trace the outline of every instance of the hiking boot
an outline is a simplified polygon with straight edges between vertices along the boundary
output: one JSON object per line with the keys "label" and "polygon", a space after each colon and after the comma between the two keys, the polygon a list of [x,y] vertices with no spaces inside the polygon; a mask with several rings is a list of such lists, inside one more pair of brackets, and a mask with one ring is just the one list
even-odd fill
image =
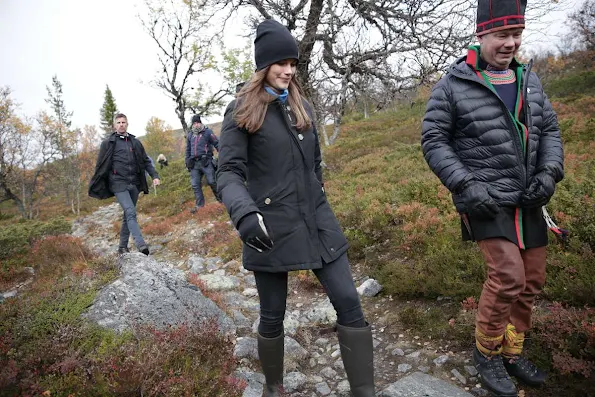
{"label": "hiking boot", "polygon": [[507,372],[501,355],[496,355],[488,357],[484,356],[475,346],[473,354],[474,363],[480,377],[482,385],[487,389],[499,397],[517,397],[517,390],[515,385]]}
{"label": "hiking boot", "polygon": [[139,252],[140,252],[148,256],[150,253],[148,246],[144,245],[144,246],[139,247]]}
{"label": "hiking boot", "polygon": [[197,212],[201,207],[202,209],[202,206],[194,206],[190,211],[191,214],[193,214]]}
{"label": "hiking boot", "polygon": [[118,250],[118,255],[122,255],[126,253],[129,253],[130,252],[128,248],[126,247],[119,247]]}
{"label": "hiking boot", "polygon": [[516,356],[518,357],[511,358],[503,357],[503,363],[509,375],[515,377],[522,382],[530,386],[541,386],[545,381],[547,376],[546,372],[539,369],[532,363],[524,357]]}

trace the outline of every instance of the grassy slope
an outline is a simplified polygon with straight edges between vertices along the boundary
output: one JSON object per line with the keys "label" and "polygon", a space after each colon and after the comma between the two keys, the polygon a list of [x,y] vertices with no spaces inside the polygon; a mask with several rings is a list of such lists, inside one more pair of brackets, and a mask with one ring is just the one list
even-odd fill
{"label": "grassy slope", "polygon": [[[428,168],[421,154],[419,140],[424,104],[423,94],[414,107],[403,106],[362,121],[359,115],[351,115],[335,145],[324,150],[326,186],[329,198],[352,244],[351,259],[365,263],[384,285],[385,293],[405,297],[431,297],[446,295],[460,298],[477,297],[484,275],[483,260],[474,244],[461,242],[458,219],[448,193]],[[60,200],[48,199],[42,207],[41,219],[50,221],[42,225],[20,221],[12,209],[4,202],[0,219],[0,263],[0,285],[7,285],[27,275],[22,266],[38,262],[41,254],[49,262],[36,266],[40,277],[20,299],[0,304],[0,366],[11,369],[0,376],[0,390],[51,390],[59,394],[84,390],[95,395],[115,395],[114,382],[134,384],[138,375],[134,367],[113,369],[120,353],[141,357],[150,353],[144,347],[79,321],[79,316],[98,289],[117,275],[113,265],[97,259],[81,260],[78,256],[80,241],[55,237],[31,249],[31,245],[42,234],[64,233],[64,220],[54,219],[58,215],[74,219]],[[559,223],[570,230],[573,236],[566,249],[555,243],[549,247],[547,298],[580,306],[595,303],[595,203],[593,199],[595,186],[595,72],[591,69],[559,76],[546,88],[558,113],[566,149],[566,176],[549,207]],[[553,359],[558,374],[568,371],[576,373],[595,368],[595,313],[589,309],[578,310],[555,307],[552,311],[538,312],[531,354],[550,367]],[[161,172],[164,185],[139,201],[139,210],[152,216],[155,224],[142,226],[145,232],[174,229],[178,218],[184,219],[192,200],[189,177],[182,160],[175,160]],[[215,220],[221,233],[205,244],[204,251],[230,258],[238,257],[241,246],[224,213],[216,206],[200,215],[206,221]],[[432,322],[444,323],[451,314],[406,310],[398,315],[402,321],[426,331]],[[178,350],[197,337],[187,331],[163,342],[173,358],[186,356]],[[575,375],[557,375],[550,394],[561,388],[573,386],[579,391],[591,380]],[[168,378],[170,363],[153,363],[144,370]],[[87,213],[112,200],[98,201],[84,197],[83,212]],[[192,376],[193,367],[179,379],[187,382],[189,391],[203,382]],[[112,379],[97,377],[89,382],[86,370],[115,373]],[[471,311],[456,321],[472,321],[473,299],[467,299],[462,307]],[[45,357],[37,362],[38,351],[48,348]],[[68,316],[55,316],[67,306],[70,311]],[[148,331],[141,340],[151,342],[154,336]],[[208,202],[213,202],[209,189],[205,188]],[[223,341],[213,340],[215,347]],[[449,329],[442,327],[447,338]]]}

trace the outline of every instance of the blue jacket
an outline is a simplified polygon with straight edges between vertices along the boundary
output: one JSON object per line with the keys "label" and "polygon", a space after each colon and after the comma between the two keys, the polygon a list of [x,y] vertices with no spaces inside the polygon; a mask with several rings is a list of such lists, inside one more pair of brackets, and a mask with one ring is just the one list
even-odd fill
{"label": "blue jacket", "polygon": [[193,130],[188,134],[186,142],[185,164],[187,168],[192,168],[195,161],[205,156],[209,158],[213,158],[213,148],[219,150],[219,140],[212,130],[206,127],[200,131]]}

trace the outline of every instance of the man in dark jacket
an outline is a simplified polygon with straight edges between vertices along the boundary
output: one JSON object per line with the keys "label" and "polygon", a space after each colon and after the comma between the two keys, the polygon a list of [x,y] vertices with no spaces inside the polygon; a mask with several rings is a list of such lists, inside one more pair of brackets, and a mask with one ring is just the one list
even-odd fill
{"label": "man in dark jacket", "polygon": [[185,163],[191,177],[191,183],[195,196],[195,206],[191,212],[196,212],[199,208],[204,206],[205,202],[201,184],[203,174],[204,175],[216,199],[220,201],[217,191],[215,175],[215,171],[213,163],[213,148],[218,150],[219,146],[218,139],[211,129],[202,124],[200,115],[193,115],[191,122],[191,130],[186,139],[186,146]]}
{"label": "man in dark jacket", "polygon": [[139,251],[149,256],[149,248],[144,240],[136,218],[136,205],[140,191],[149,194],[145,171],[153,178],[153,184],[157,186],[160,182],[159,176],[153,165],[142,144],[135,136],[127,132],[128,123],[125,114],[119,113],[115,116],[114,123],[115,132],[101,143],[96,168],[89,187],[89,196],[100,199],[104,199],[115,196],[123,210],[123,219],[120,233],[119,254],[129,252],[128,245],[129,238],[131,234]]}
{"label": "man in dark jacket", "polygon": [[477,35],[480,46],[470,46],[466,56],[456,61],[433,89],[423,122],[422,146],[426,162],[450,191],[462,221],[463,239],[477,241],[488,266],[488,277],[483,287],[476,319],[476,346],[473,356],[484,386],[500,396],[517,396],[516,388],[509,375],[515,376],[529,385],[541,385],[545,380],[545,374],[521,356],[525,332],[531,327],[531,311],[536,295],[540,292],[545,281],[547,229],[541,209],[553,196],[556,184],[563,178],[563,150],[556,116],[537,76],[531,72],[531,62],[527,65],[520,64],[515,57],[521,43],[526,0],[479,1],[477,15]]}

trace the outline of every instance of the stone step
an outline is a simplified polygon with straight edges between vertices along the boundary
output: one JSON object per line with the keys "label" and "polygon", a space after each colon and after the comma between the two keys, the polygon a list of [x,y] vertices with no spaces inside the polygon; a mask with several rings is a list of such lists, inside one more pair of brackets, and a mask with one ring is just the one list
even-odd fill
{"label": "stone step", "polygon": [[402,378],[385,389],[377,396],[381,397],[474,397],[473,395],[447,382],[429,375],[419,372],[414,373]]}

